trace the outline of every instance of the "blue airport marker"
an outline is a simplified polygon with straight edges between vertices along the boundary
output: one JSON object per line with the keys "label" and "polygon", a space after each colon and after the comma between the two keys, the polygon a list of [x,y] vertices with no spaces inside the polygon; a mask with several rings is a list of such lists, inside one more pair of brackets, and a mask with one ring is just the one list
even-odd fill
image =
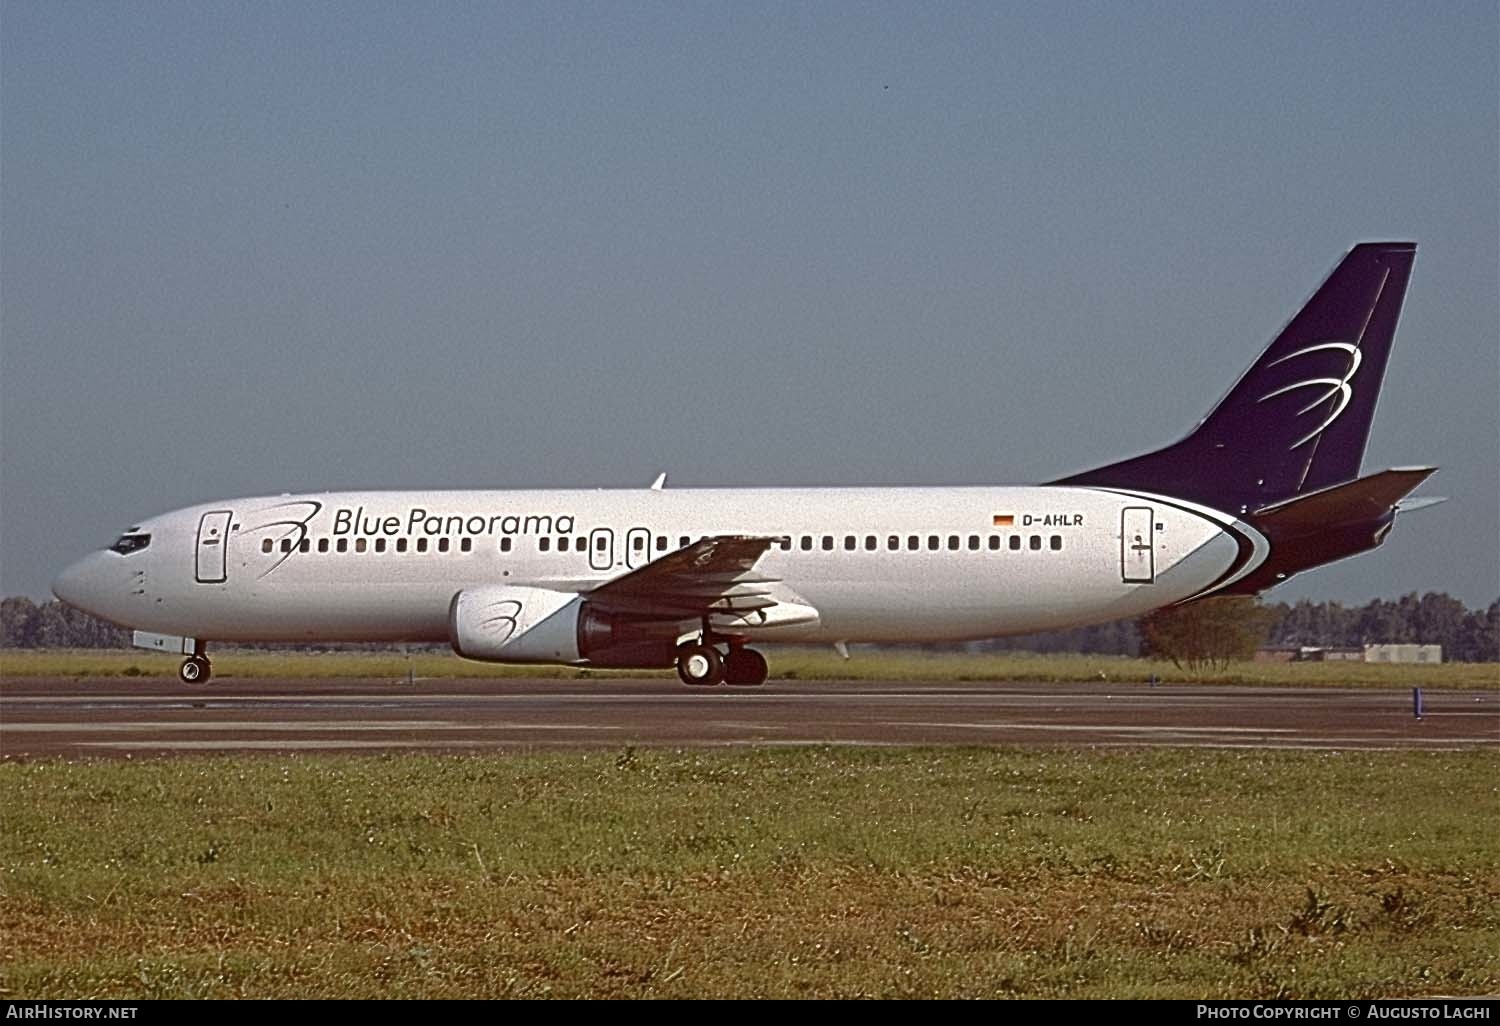
{"label": "blue airport marker", "polygon": [[1412,692],[1414,719],[1421,720],[1423,716],[1423,706],[1422,689],[1419,687],[1414,687]]}

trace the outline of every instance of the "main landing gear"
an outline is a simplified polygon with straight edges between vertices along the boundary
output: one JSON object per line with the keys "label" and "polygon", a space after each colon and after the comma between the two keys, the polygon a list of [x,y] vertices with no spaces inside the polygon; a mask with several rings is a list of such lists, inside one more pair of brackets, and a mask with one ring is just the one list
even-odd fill
{"label": "main landing gear", "polygon": [[211,663],[205,655],[199,653],[186,658],[179,667],[179,678],[184,684],[193,685],[207,684],[211,676]]}
{"label": "main landing gear", "polygon": [[715,686],[722,683],[739,686],[760,686],[768,679],[768,664],[763,655],[756,650],[745,648],[742,641],[725,639],[726,651],[723,655],[714,643],[716,639],[706,628],[701,639],[684,643],[678,647],[676,669],[682,682],[690,686]]}

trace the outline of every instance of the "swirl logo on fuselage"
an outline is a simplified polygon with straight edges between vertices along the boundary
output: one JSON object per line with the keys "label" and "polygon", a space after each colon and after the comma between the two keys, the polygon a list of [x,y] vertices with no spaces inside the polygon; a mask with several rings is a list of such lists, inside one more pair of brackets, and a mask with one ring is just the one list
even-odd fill
{"label": "swirl logo on fuselage", "polygon": [[276,570],[300,549],[301,544],[308,536],[310,522],[322,509],[322,502],[308,499],[277,504],[264,511],[269,514],[277,514],[289,510],[288,518],[269,521],[250,528],[248,533],[280,531],[273,537],[290,541],[290,546],[282,549],[282,555],[267,569],[258,576],[262,579]]}
{"label": "swirl logo on fuselage", "polygon": [[1331,400],[1336,400],[1320,424],[1288,448],[1293,450],[1316,438],[1340,416],[1352,399],[1353,391],[1350,383],[1361,364],[1362,355],[1357,346],[1346,342],[1329,341],[1316,344],[1303,348],[1271,362],[1268,367],[1302,356],[1324,350],[1337,350],[1348,354],[1349,362],[1341,377],[1314,377],[1281,387],[1261,397],[1259,403],[1302,388],[1318,388],[1324,391],[1296,413],[1300,416]]}

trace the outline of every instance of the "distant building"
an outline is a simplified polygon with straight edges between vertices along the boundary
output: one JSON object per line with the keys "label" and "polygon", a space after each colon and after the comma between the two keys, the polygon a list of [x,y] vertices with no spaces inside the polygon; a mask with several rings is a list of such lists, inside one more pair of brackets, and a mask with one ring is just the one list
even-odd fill
{"label": "distant building", "polygon": [[1442,663],[1442,646],[1435,644],[1372,644],[1363,646],[1363,661],[1375,663]]}
{"label": "distant building", "polygon": [[1366,649],[1358,647],[1330,647],[1322,649],[1315,658],[1322,661],[1347,661],[1358,662],[1367,661]]}
{"label": "distant building", "polygon": [[[1337,646],[1282,645],[1278,646],[1267,646],[1257,649],[1254,661],[1263,662],[1441,662],[1441,646],[1395,645]],[[1426,655],[1415,655],[1405,650],[1423,650]],[[1400,655],[1386,654],[1387,650],[1402,650]]]}

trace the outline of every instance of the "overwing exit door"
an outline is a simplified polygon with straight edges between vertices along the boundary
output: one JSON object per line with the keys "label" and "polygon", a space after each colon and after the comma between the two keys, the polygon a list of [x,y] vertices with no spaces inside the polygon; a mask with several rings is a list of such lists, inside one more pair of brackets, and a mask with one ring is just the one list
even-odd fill
{"label": "overwing exit door", "polygon": [[1121,556],[1122,578],[1125,583],[1154,583],[1154,510],[1148,507],[1126,507],[1122,513]]}
{"label": "overwing exit door", "polygon": [[226,579],[227,555],[227,543],[232,515],[231,511],[213,511],[202,515],[198,531],[196,554],[196,580],[200,583],[223,583]]}
{"label": "overwing exit door", "polygon": [[651,560],[651,535],[650,531],[642,527],[628,529],[626,537],[626,562],[629,569],[636,569],[644,565]]}
{"label": "overwing exit door", "polygon": [[613,569],[614,564],[614,532],[608,528],[595,528],[589,535],[589,557],[591,570],[602,571]]}

